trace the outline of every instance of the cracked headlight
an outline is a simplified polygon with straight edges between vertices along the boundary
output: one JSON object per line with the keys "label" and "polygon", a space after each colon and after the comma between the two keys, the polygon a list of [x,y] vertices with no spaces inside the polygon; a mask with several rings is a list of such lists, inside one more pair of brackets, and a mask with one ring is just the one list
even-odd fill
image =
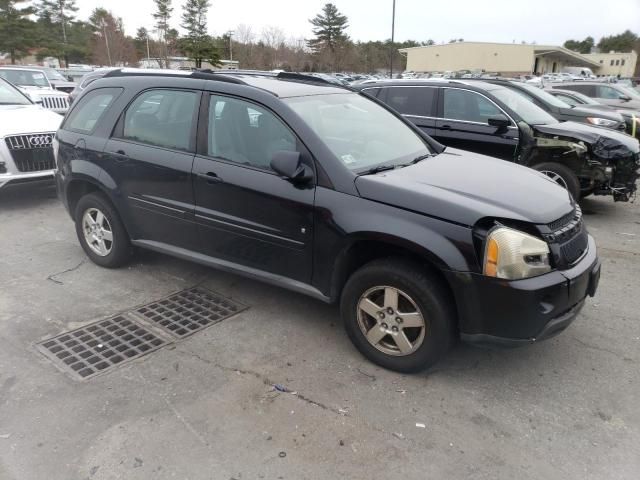
{"label": "cracked headlight", "polygon": [[586,119],[590,124],[598,126],[608,127],[612,127],[616,126],[619,122],[612,120],[603,118],[595,117],[587,117],[587,119]]}
{"label": "cracked headlight", "polygon": [[547,243],[540,239],[520,231],[505,227],[497,227],[490,231],[487,238],[485,250],[483,273],[487,276],[508,279],[522,279],[537,276],[549,272],[551,268],[549,258],[549,249]]}

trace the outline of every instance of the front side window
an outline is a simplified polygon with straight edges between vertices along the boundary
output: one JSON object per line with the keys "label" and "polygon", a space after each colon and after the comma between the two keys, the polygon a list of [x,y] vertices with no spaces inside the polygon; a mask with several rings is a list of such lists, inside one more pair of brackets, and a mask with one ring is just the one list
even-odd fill
{"label": "front side window", "polygon": [[62,128],[82,133],[89,134],[94,131],[100,119],[115,99],[122,92],[122,88],[105,88],[92,91],[83,96],[71,112],[65,122]]}
{"label": "front side window", "polygon": [[35,87],[50,88],[50,85],[44,73],[36,71],[18,69],[14,70],[8,70],[0,69],[0,77],[16,85],[23,86]]}
{"label": "front side window", "polygon": [[13,86],[4,80],[0,79],[0,105],[30,105],[32,102]]}
{"label": "front side window", "polygon": [[432,87],[390,87],[386,89],[386,103],[394,109],[403,114],[414,116],[431,116],[432,105],[436,89]]}
{"label": "front side window", "polygon": [[381,105],[361,95],[353,93],[316,95],[288,98],[284,100],[314,132],[333,154],[344,163],[347,168],[354,171],[364,171],[375,166],[405,163],[422,154],[430,153],[428,144],[406,124]]}
{"label": "front side window", "polygon": [[150,90],[143,93],[132,103],[125,113],[123,129],[123,138],[134,141],[171,149],[189,151],[193,129],[194,117],[197,108],[198,94],[188,91],[161,89],[163,90]]}
{"label": "front side window", "polygon": [[443,107],[443,118],[448,119],[468,121],[487,124],[489,118],[496,117],[503,115],[501,111],[490,101],[477,93],[465,90],[444,88]]}
{"label": "front side window", "polygon": [[297,151],[296,138],[280,119],[268,110],[250,102],[228,97],[212,95],[210,99],[209,109],[208,146],[207,155],[236,163],[269,170],[272,156],[276,151]]}

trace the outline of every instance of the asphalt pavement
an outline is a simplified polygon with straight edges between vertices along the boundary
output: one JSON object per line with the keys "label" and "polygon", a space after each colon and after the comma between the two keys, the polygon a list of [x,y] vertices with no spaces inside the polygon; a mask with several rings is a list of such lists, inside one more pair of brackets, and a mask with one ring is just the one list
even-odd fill
{"label": "asphalt pavement", "polygon": [[[586,222],[598,245],[603,267],[599,290],[572,325],[559,336],[539,344],[512,350],[484,350],[458,344],[447,358],[430,371],[414,375],[403,375],[378,368],[361,357],[344,334],[337,308],[291,292],[151,252],[140,252],[126,269],[107,270],[90,263],[77,242],[72,222],[50,187],[25,187],[0,190],[0,480],[206,479],[537,479],[638,479],[640,471],[640,205],[617,203],[608,198],[589,198],[582,203]],[[95,377],[79,381],[64,373],[36,348],[37,342],[164,297],[196,284],[249,307],[243,311],[205,329]]]}

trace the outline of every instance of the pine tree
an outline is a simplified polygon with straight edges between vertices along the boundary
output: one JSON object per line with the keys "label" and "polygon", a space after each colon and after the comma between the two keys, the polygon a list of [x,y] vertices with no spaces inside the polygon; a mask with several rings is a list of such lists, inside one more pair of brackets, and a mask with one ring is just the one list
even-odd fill
{"label": "pine tree", "polygon": [[309,21],[313,26],[312,32],[316,37],[307,41],[308,45],[317,56],[328,53],[333,67],[336,68],[339,63],[340,51],[349,42],[349,38],[346,34],[346,30],[348,26],[348,18],[340,13],[335,5],[331,3],[327,3],[323,8],[322,12]]}
{"label": "pine tree", "polygon": [[202,61],[216,57],[217,53],[215,44],[212,39],[207,33],[207,15],[210,4],[209,0],[187,0],[183,8],[182,21],[181,27],[187,31],[186,37],[181,40],[180,47],[188,56],[194,60],[196,68],[201,68]]}
{"label": "pine tree", "polygon": [[173,11],[171,4],[171,0],[154,0],[156,7],[156,11],[152,14],[154,19],[156,20],[156,29],[158,33],[160,44],[160,64],[161,68],[168,68],[168,60],[167,35],[170,28],[169,24],[169,20]]}
{"label": "pine tree", "polygon": [[79,10],[76,4],[76,0],[41,0],[36,9],[39,17],[45,19],[53,25],[59,26],[61,36],[56,43],[60,43],[61,56],[64,58],[65,66],[69,65],[68,52],[68,33],[69,25],[75,18],[74,14]]}
{"label": "pine tree", "polygon": [[26,0],[0,0],[0,51],[4,51],[10,54],[11,63],[15,64],[16,59],[20,58],[26,54],[29,46],[33,45],[34,40],[33,33],[33,22],[28,19],[29,15],[33,14],[34,10],[31,6],[19,7],[19,4],[25,3]]}

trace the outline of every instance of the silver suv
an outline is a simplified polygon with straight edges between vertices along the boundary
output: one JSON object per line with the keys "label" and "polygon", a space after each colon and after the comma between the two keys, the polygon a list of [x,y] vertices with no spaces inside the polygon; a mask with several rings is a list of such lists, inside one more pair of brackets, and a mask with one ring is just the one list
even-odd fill
{"label": "silver suv", "polygon": [[51,110],[59,114],[64,115],[69,107],[69,94],[63,91],[55,89],[43,70],[43,68],[34,67],[4,66],[0,68],[0,77],[8,81],[17,87],[27,95],[36,103],[40,104],[46,109]]}
{"label": "silver suv", "polygon": [[614,107],[618,109],[640,110],[640,93],[636,90],[625,85],[612,83],[586,82],[566,82],[559,85],[550,85],[554,89],[558,88],[576,91],[589,97],[597,99],[600,103]]}

